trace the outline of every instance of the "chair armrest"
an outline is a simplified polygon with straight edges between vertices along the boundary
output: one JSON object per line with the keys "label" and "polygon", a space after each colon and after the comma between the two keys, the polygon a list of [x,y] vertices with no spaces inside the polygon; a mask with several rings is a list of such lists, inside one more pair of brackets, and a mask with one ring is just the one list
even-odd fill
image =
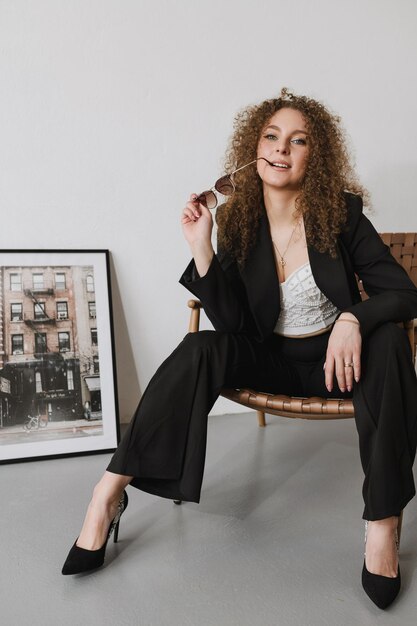
{"label": "chair armrest", "polygon": [[188,332],[199,332],[200,314],[200,310],[202,307],[201,301],[190,299],[187,304],[191,310],[190,317]]}

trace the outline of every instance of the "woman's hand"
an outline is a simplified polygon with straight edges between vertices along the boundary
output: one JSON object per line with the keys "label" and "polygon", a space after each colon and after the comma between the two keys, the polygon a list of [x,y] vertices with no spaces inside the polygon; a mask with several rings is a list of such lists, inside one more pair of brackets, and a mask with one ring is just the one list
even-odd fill
{"label": "woman's hand", "polygon": [[183,210],[181,218],[181,222],[184,235],[190,247],[200,277],[205,275],[210,265],[214,252],[211,242],[211,237],[213,226],[213,220],[211,212],[200,203],[196,202],[197,194],[191,194],[190,199]]}
{"label": "woman's hand", "polygon": [[[360,361],[362,340],[359,327],[357,318],[352,313],[342,313],[338,320],[354,320],[335,323],[329,338],[326,356],[326,361],[324,366],[326,387],[330,393],[333,387],[333,378],[335,373],[341,392],[351,391],[353,384],[353,378],[358,383],[361,373],[361,368]],[[353,367],[349,366],[345,364],[353,364]]]}

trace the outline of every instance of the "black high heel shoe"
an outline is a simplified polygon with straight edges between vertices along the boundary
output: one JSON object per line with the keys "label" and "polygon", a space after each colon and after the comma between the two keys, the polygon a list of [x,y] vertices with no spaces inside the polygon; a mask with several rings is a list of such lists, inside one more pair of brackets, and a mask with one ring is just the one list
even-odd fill
{"label": "black high heel shoe", "polygon": [[102,566],[104,562],[105,553],[108,541],[114,530],[114,543],[117,543],[121,515],[127,507],[128,503],[128,497],[125,490],[120,499],[117,512],[110,524],[106,540],[103,546],[96,550],[87,550],[76,545],[76,540],[69,553],[62,569],[62,574],[66,575],[82,573]]}
{"label": "black high heel shoe", "polygon": [[[400,591],[401,581],[400,567],[398,563],[398,569],[397,576],[393,578],[371,573],[366,569],[365,558],[362,571],[362,585],[365,591],[370,598],[379,608],[384,609],[388,607],[394,600]],[[396,540],[397,554],[399,550],[398,532],[396,529],[395,542]],[[365,548],[366,546],[366,542],[368,526],[368,521],[365,521]],[[366,556],[366,551],[363,555]]]}

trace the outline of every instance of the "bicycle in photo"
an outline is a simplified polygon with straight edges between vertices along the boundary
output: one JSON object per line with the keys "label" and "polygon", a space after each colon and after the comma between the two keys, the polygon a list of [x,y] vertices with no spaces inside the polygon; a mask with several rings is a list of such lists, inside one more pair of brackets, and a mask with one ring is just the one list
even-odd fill
{"label": "bicycle in photo", "polygon": [[39,415],[35,416],[28,414],[27,420],[24,422],[23,427],[24,430],[29,431],[33,429],[46,428],[48,423],[47,418],[46,420],[44,416]]}

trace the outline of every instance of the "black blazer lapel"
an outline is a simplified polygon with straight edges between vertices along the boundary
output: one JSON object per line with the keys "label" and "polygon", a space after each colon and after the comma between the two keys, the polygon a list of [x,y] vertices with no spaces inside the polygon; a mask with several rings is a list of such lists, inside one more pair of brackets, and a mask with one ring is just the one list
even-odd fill
{"label": "black blazer lapel", "polygon": [[265,212],[260,219],[257,241],[250,253],[241,271],[241,276],[245,286],[252,315],[261,338],[267,336],[272,333],[280,312],[279,280],[277,274],[268,218]]}
{"label": "black blazer lapel", "polygon": [[[327,253],[320,253],[311,245],[307,245],[311,269],[315,282],[324,295],[341,311],[353,304],[355,300],[351,291],[347,274],[347,269],[346,264],[348,261],[344,257],[342,247],[338,243],[337,248],[337,258],[333,258]],[[354,270],[351,270],[352,275]]]}

